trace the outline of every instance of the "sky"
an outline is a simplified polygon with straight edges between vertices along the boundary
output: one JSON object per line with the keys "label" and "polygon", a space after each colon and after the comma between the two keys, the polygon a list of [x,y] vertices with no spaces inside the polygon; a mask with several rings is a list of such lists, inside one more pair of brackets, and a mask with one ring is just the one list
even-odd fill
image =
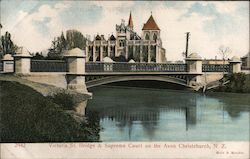
{"label": "sky", "polygon": [[195,52],[204,58],[221,58],[218,51],[220,46],[230,47],[232,51],[229,57],[236,56],[240,57],[245,55],[249,50],[249,2],[245,1],[240,2],[232,1],[211,1],[207,2],[201,1],[112,1],[64,1],[54,0],[50,1],[46,0],[42,1],[36,0],[0,0],[0,9],[1,17],[0,21],[2,25],[1,34],[7,31],[11,33],[12,39],[17,45],[26,47],[30,52],[45,51],[51,46],[51,41],[57,36],[69,29],[75,29],[80,31],[85,35],[90,35],[91,38],[98,34],[104,34],[106,38],[113,33],[115,35],[115,25],[121,23],[122,18],[127,22],[131,11],[134,25],[134,29],[140,36],[142,33],[142,26],[148,19],[152,13],[155,20],[161,30],[161,35],[163,46],[166,50],[167,59],[172,61],[177,60],[183,60],[182,52],[185,52],[186,32],[190,32],[189,49],[189,53]]}

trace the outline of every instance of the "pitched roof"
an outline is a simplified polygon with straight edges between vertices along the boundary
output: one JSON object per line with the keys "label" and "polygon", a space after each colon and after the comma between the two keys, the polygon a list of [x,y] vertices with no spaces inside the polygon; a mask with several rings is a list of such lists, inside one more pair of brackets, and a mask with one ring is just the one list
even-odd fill
{"label": "pitched roof", "polygon": [[128,26],[131,28],[133,28],[133,22],[131,13],[130,11],[129,21],[128,22]]}
{"label": "pitched roof", "polygon": [[109,39],[110,40],[116,40],[116,39],[113,34],[112,34]]}
{"label": "pitched roof", "polygon": [[101,40],[101,38],[98,34],[95,38],[95,40]]}
{"label": "pitched roof", "polygon": [[151,15],[147,22],[146,21],[146,25],[145,23],[142,29],[143,30],[160,30],[154,19],[152,15]]}

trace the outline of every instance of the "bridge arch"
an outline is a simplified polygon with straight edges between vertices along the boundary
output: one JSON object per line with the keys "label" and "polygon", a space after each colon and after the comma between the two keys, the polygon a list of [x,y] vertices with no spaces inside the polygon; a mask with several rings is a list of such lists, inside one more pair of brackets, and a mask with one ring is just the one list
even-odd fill
{"label": "bridge arch", "polygon": [[189,84],[188,86],[185,80],[183,79],[178,78],[174,77],[166,76],[140,76],[136,75],[134,76],[108,76],[100,78],[94,80],[88,81],[86,83],[87,88],[89,88],[106,84],[118,82],[127,81],[146,81],[150,80],[154,81],[158,81],[172,83],[184,86],[190,88]]}

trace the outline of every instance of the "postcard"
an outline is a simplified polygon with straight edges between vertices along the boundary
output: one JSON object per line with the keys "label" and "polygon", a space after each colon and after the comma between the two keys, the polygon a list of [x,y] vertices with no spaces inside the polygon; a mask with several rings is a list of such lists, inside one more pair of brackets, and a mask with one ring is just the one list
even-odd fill
{"label": "postcard", "polygon": [[249,39],[249,1],[80,1],[59,0],[55,1],[45,1],[33,0],[27,1],[11,0],[1,0],[0,5],[1,10],[0,31],[0,96],[1,158],[8,159],[133,159],[249,159],[250,122],[250,62]]}

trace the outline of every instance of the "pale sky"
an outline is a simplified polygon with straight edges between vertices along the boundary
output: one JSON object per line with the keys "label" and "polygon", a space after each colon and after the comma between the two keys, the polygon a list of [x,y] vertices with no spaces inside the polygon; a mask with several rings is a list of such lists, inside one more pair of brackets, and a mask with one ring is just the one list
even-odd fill
{"label": "pale sky", "polygon": [[186,2],[178,1],[159,1],[155,2],[149,1],[107,1],[103,2],[99,1],[43,1],[29,0],[25,1],[19,0],[1,0],[1,23],[3,26],[1,34],[8,30],[12,35],[12,39],[17,45],[26,47],[30,52],[43,51],[49,48],[54,37],[59,36],[61,32],[70,29],[76,29],[80,31],[85,35],[89,35],[92,37],[98,33],[107,36],[115,32],[115,25],[121,23],[121,19],[128,21],[130,10],[132,13],[135,31],[141,36],[143,23],[147,21],[152,12],[154,18],[161,30],[161,35],[163,46],[166,50],[168,60],[183,60],[182,52],[185,51],[185,32],[190,32],[190,42],[189,53],[196,52],[204,58],[213,58],[217,55],[219,59],[218,50],[219,46],[223,45],[231,48],[232,52],[230,56],[244,56],[249,50],[249,2],[224,1],[220,2],[204,2],[190,1]]}

